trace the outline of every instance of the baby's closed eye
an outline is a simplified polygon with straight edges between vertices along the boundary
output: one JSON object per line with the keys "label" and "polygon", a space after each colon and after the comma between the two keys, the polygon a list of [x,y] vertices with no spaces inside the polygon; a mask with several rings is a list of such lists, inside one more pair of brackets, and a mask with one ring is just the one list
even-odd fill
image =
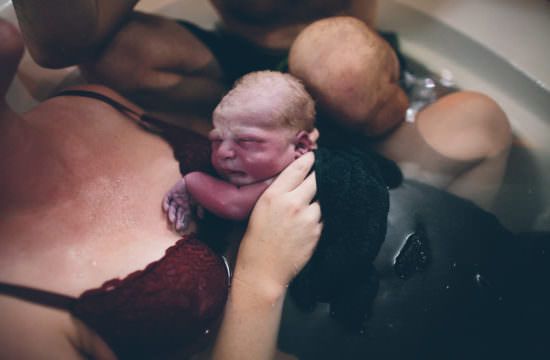
{"label": "baby's closed eye", "polygon": [[251,148],[256,148],[260,147],[263,142],[261,139],[246,137],[244,138],[240,138],[236,139],[236,143],[242,148],[246,149]]}

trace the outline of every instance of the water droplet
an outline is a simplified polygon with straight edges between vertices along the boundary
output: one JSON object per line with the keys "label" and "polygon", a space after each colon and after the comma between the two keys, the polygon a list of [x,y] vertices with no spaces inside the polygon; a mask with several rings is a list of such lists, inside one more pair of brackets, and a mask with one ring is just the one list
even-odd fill
{"label": "water droplet", "polygon": [[422,224],[417,224],[415,231],[407,235],[401,248],[396,256],[393,260],[393,268],[397,275],[402,279],[408,278],[417,272],[424,271],[427,267],[430,261],[428,241],[424,227]]}
{"label": "water droplet", "polygon": [[416,116],[417,112],[415,109],[409,108],[406,110],[406,114],[405,121],[410,123],[414,123],[416,119]]}
{"label": "water droplet", "polygon": [[484,287],[488,285],[488,284],[486,280],[480,273],[476,273],[474,276],[475,281],[478,286],[480,287]]}
{"label": "water droplet", "polygon": [[208,329],[207,328],[204,332],[204,334],[209,334],[210,330]]}
{"label": "water droplet", "polygon": [[450,285],[448,283],[445,287],[446,290],[449,290],[450,289]]}
{"label": "water droplet", "polygon": [[435,83],[432,79],[428,78],[426,78],[425,81],[425,87],[429,89],[435,88]]}

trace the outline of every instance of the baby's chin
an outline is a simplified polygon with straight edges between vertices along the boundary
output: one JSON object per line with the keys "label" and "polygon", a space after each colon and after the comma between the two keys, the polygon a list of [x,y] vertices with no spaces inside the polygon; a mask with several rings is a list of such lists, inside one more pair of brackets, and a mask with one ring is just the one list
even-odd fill
{"label": "baby's chin", "polygon": [[252,184],[252,183],[256,182],[256,180],[252,178],[247,174],[243,172],[234,172],[230,174],[226,174],[224,177],[227,181],[237,186],[243,186]]}
{"label": "baby's chin", "polygon": [[238,173],[230,174],[223,177],[229,182],[237,186],[244,186],[253,184],[261,182],[266,180],[268,179],[259,179],[252,177],[244,172],[242,173]]}

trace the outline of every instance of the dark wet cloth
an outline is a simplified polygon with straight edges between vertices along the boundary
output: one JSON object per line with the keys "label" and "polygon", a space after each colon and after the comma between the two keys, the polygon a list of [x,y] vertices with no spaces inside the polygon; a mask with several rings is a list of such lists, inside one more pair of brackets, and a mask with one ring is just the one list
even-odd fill
{"label": "dark wet cloth", "polygon": [[315,151],[315,170],[317,182],[317,195],[321,208],[324,227],[317,247],[310,261],[290,285],[290,294],[302,310],[311,310],[317,302],[330,303],[332,315],[348,329],[359,331],[367,315],[378,286],[378,279],[373,267],[373,262],[385,237],[389,205],[388,184],[398,183],[402,175],[394,163],[367,149],[351,148],[326,148],[322,147]]}
{"label": "dark wet cloth", "polygon": [[352,335],[335,325],[328,306],[322,305],[310,313],[300,312],[292,298],[286,300],[279,341],[280,348],[304,359],[384,359],[391,360],[414,359],[497,359],[546,358],[550,352],[547,327],[550,322],[550,282],[550,233],[539,232],[515,234],[504,227],[495,216],[479,208],[471,202],[425,184],[405,179],[400,186],[390,191],[390,206],[386,238],[374,262],[379,278],[379,288],[372,305],[372,311],[363,335]]}

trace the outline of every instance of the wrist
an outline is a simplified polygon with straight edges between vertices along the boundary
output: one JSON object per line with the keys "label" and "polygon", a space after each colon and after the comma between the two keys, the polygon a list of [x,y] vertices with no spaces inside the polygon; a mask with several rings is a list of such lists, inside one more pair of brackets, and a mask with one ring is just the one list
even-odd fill
{"label": "wrist", "polygon": [[268,276],[263,276],[259,271],[250,271],[240,268],[237,265],[232,280],[232,292],[245,294],[254,298],[259,303],[266,303],[272,305],[283,300],[286,294],[288,286]]}

